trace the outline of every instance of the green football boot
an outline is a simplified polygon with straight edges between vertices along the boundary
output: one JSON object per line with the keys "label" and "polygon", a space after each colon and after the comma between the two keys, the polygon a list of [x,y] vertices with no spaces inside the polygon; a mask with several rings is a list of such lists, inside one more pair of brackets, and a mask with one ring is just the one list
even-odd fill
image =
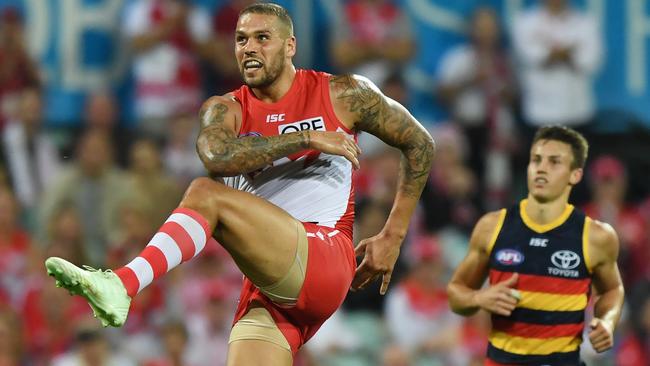
{"label": "green football boot", "polygon": [[61,258],[51,257],[45,261],[48,275],[55,277],[57,287],[62,287],[68,290],[71,295],[79,295],[86,299],[93,310],[95,318],[99,318],[104,327],[108,326],[119,327],[125,323],[128,313],[131,301],[121,280],[116,274],[109,270],[103,271],[87,266],[83,269]]}

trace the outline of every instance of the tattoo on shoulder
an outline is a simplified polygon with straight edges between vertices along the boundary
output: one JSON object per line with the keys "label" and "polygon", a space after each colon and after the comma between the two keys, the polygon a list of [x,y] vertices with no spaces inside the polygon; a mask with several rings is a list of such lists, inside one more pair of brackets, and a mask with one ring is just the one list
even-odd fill
{"label": "tattoo on shoulder", "polygon": [[205,128],[212,125],[222,123],[225,119],[226,114],[229,109],[226,104],[222,103],[215,102],[215,103],[208,104],[202,107],[200,112],[201,120],[201,127]]}
{"label": "tattoo on shoulder", "polygon": [[348,75],[341,75],[330,78],[330,85],[337,100],[343,102],[347,111],[356,116],[355,129],[365,131],[376,136],[388,144],[399,149],[403,152],[401,177],[402,181],[402,190],[409,195],[419,197],[428,176],[434,149],[433,141],[427,131],[402,106],[383,95],[379,89],[369,80]]}
{"label": "tattoo on shoulder", "polygon": [[337,92],[337,99],[342,100],[346,105],[349,112],[357,114],[359,117],[355,125],[358,129],[363,130],[364,125],[373,121],[377,118],[385,102],[383,97],[377,89],[370,82],[358,79],[350,75],[333,76],[330,83]]}

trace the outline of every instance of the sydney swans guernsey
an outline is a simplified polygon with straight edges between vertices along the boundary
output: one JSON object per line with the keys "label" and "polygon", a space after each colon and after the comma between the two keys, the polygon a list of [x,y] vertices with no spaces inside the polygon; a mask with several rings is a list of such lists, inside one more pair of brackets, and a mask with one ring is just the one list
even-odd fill
{"label": "sydney swans guernsey", "polygon": [[[315,223],[324,226],[334,228],[351,238],[354,215],[354,190],[352,184],[352,164],[342,156],[331,155],[312,150],[306,150],[277,160],[270,165],[256,171],[226,179],[226,184],[240,190],[249,192],[266,199],[286,211],[299,221]],[[232,93],[242,106],[242,123],[238,136],[272,136],[307,130],[344,132],[356,138],[356,134],[344,126],[335,115],[330,98],[329,89],[329,74],[308,70],[297,70],[295,78],[288,92],[277,103],[265,103],[256,98],[248,86],[243,86]]]}

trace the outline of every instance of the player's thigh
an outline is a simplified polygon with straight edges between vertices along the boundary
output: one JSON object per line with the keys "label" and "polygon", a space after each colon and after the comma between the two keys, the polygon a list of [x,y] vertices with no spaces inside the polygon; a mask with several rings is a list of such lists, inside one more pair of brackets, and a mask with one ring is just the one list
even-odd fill
{"label": "player's thigh", "polygon": [[228,360],[227,365],[276,365],[281,366],[292,365],[292,359],[291,348],[287,340],[276,324],[269,311],[259,303],[253,302],[248,311],[243,317],[236,322],[231,331],[229,342]]}
{"label": "player's thigh", "polygon": [[302,224],[282,209],[267,201],[252,194],[240,191],[223,186],[221,195],[218,201],[218,223],[214,233],[217,239],[231,255],[244,274],[258,286],[273,285],[285,277],[295,260],[298,242],[305,234]]}
{"label": "player's thigh", "polygon": [[290,366],[294,363],[291,352],[276,345],[265,341],[257,340],[239,340],[230,344],[229,347],[227,361],[227,366],[239,366],[243,365],[252,366]]}

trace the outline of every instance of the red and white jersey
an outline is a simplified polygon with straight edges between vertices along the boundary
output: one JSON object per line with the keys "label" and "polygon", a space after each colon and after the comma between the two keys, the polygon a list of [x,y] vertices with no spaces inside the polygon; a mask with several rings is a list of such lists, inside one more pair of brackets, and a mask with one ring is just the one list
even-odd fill
{"label": "red and white jersey", "polygon": [[[350,162],[342,156],[331,155],[312,150],[307,150],[276,160],[273,164],[251,173],[225,179],[226,184],[237,189],[249,192],[266,199],[284,210],[300,221],[315,223],[319,225],[334,228],[352,238],[352,228],[354,216],[354,189],[352,183],[353,168]],[[232,93],[242,106],[242,123],[239,133],[239,137],[252,136],[271,136],[307,130],[330,131],[342,131],[356,138],[356,134],[344,126],[335,115],[330,98],[329,89],[329,74],[308,70],[297,70],[296,77],[288,92],[277,103],[266,103],[256,98],[249,87],[243,86]]]}

